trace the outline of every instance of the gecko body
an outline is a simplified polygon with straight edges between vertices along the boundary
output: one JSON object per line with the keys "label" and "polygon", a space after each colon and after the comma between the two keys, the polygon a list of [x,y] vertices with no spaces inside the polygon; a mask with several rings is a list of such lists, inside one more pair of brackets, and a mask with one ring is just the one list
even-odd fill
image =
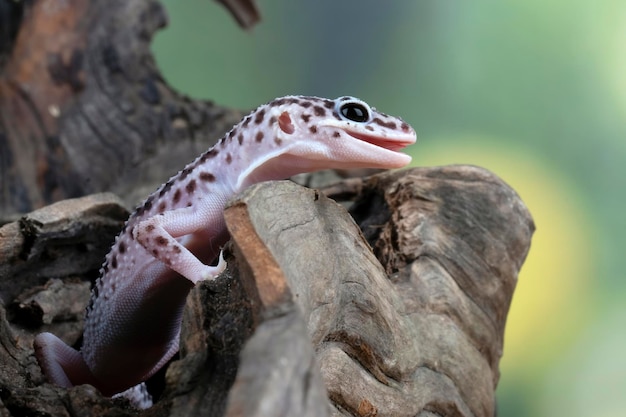
{"label": "gecko body", "polygon": [[[155,191],[129,218],[104,261],[87,310],[82,346],[79,352],[49,333],[42,333],[36,337],[34,345],[38,361],[48,380],[65,387],[89,383],[108,396],[119,393],[147,379],[162,367],[177,351],[183,309],[188,292],[199,281],[216,277],[226,267],[219,250],[228,238],[222,211],[228,199],[251,184],[263,181],[287,178],[298,173],[337,168],[398,168],[410,163],[411,157],[397,151],[415,142],[415,131],[402,120],[376,111],[361,100],[347,96],[332,100],[314,97],[287,96],[261,106],[246,117],[216,144]],[[210,265],[217,257],[219,261],[215,267]]]}

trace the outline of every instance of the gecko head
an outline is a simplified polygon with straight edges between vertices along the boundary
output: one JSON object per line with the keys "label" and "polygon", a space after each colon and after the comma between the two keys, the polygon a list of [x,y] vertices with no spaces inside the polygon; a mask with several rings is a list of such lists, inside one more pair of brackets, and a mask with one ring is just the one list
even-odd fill
{"label": "gecko head", "polygon": [[[238,176],[237,188],[264,180],[285,178],[299,173],[330,169],[376,168],[387,169],[403,167],[411,161],[411,157],[399,151],[416,141],[416,134],[409,124],[400,119],[377,111],[362,100],[347,96],[331,100],[316,97],[286,96],[275,100],[259,108],[242,122],[242,127],[253,129],[249,136],[254,139],[255,147],[245,147],[240,150],[240,156],[247,166]],[[245,139],[240,135],[240,144]]]}
{"label": "gecko head", "polygon": [[312,169],[339,168],[343,169],[356,168],[397,168],[405,166],[411,161],[411,157],[399,151],[416,142],[416,135],[412,127],[401,119],[377,111],[362,100],[347,95],[333,100],[309,98],[314,104],[303,108],[299,115],[280,115],[293,124],[282,124],[279,116],[279,125],[287,142],[290,131],[301,140],[295,140],[289,150],[289,154],[300,157],[310,163]]}

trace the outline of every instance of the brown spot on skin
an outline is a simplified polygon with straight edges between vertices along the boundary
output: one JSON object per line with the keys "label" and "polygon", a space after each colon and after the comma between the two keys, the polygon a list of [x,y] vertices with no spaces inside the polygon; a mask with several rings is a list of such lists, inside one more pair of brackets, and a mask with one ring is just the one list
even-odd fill
{"label": "brown spot on skin", "polygon": [[214,175],[210,173],[206,172],[201,172],[200,176],[199,177],[202,181],[209,182],[214,182],[216,179]]}
{"label": "brown spot on skin", "polygon": [[181,197],[181,193],[180,189],[177,189],[174,194],[173,197],[173,201],[175,204],[179,202]]}
{"label": "brown spot on skin", "polygon": [[218,152],[216,149],[212,148],[206,152],[201,156],[200,161],[202,163],[211,158],[215,157],[218,153]]}
{"label": "brown spot on skin", "polygon": [[243,127],[246,128],[250,122],[251,119],[250,116],[247,116],[244,120],[242,124]]}
{"label": "brown spot on skin", "polygon": [[155,226],[151,224],[150,224],[146,226],[146,231],[148,232],[152,232],[155,228]]}
{"label": "brown spot on skin", "polygon": [[337,131],[336,131],[333,133],[333,137],[337,138],[340,137],[340,133]]}
{"label": "brown spot on skin", "polygon": [[111,267],[114,269],[116,269],[118,265],[116,256],[114,255],[111,260]]}
{"label": "brown spot on skin", "polygon": [[166,246],[168,242],[166,238],[162,236],[158,236],[156,239],[156,243],[160,246]]}
{"label": "brown spot on skin", "polygon": [[154,198],[154,196],[150,196],[145,202],[143,206],[143,210],[146,211],[150,210],[152,207],[152,202]]}
{"label": "brown spot on skin", "polygon": [[185,188],[188,193],[191,194],[195,191],[196,187],[196,182],[195,180],[191,180],[186,186]]}
{"label": "brown spot on skin", "polygon": [[257,124],[261,124],[264,118],[265,114],[265,110],[263,109],[259,111],[258,111],[255,117],[254,122]]}
{"label": "brown spot on skin", "polygon": [[227,153],[225,160],[227,164],[231,164],[232,162],[232,155],[229,153]]}
{"label": "brown spot on skin", "polygon": [[228,138],[232,140],[232,139],[235,135],[237,131],[237,130],[238,129],[234,128],[229,132],[228,137]]}
{"label": "brown spot on skin", "polygon": [[244,144],[243,143],[243,138],[244,140],[243,134],[240,133],[237,137],[239,144],[240,145]]}
{"label": "brown spot on skin", "polygon": [[161,189],[159,193],[160,198],[161,197],[171,189],[173,183],[172,181],[168,181]]}
{"label": "brown spot on skin", "polygon": [[286,101],[285,98],[282,98],[275,100],[269,105],[275,106],[279,106],[284,105]]}
{"label": "brown spot on skin", "polygon": [[274,141],[277,145],[281,145],[282,143],[282,139],[278,138],[280,137],[276,137],[275,136]]}
{"label": "brown spot on skin", "polygon": [[365,127],[365,129],[370,131],[374,131],[374,128],[372,126],[368,125]]}
{"label": "brown spot on skin", "polygon": [[269,126],[270,124],[270,126],[276,123],[277,118],[274,116],[273,116],[269,119],[268,124]]}
{"label": "brown spot on skin", "polygon": [[317,127],[315,126],[311,126],[309,129],[311,133],[315,134],[316,132],[317,134]]}
{"label": "brown spot on skin", "polygon": [[124,242],[120,242],[119,247],[118,245],[118,249],[121,254],[125,253],[126,249],[126,244],[125,246]]}
{"label": "brown spot on skin", "polygon": [[181,171],[178,177],[179,180],[183,180],[191,173],[192,169],[191,167],[187,167]]}
{"label": "brown spot on skin", "polygon": [[408,124],[404,122],[401,125],[401,130],[405,132],[408,132],[409,130],[410,129]]}
{"label": "brown spot on skin", "polygon": [[329,100],[324,100],[324,104],[322,105],[328,109],[332,109],[334,106],[334,102]]}
{"label": "brown spot on skin", "polygon": [[177,245],[172,248],[174,252],[178,254],[181,253],[181,248]]}
{"label": "brown spot on skin", "polygon": [[300,106],[304,108],[308,108],[313,104],[309,101],[305,101],[300,103]]}
{"label": "brown spot on skin", "polygon": [[314,106],[313,108],[315,116],[323,116],[326,114],[326,110],[323,107],[319,106]]}
{"label": "brown spot on skin", "polygon": [[395,122],[391,121],[389,122],[385,122],[378,118],[375,118],[371,121],[383,127],[385,127],[391,129],[396,129],[396,126]]}
{"label": "brown spot on skin", "polygon": [[159,253],[160,252],[156,249],[154,249],[153,248],[152,253],[154,257],[158,257]]}
{"label": "brown spot on skin", "polygon": [[255,141],[257,142],[261,142],[264,136],[263,132],[261,131],[259,131],[255,136]]}
{"label": "brown spot on skin", "polygon": [[281,113],[281,114],[278,119],[279,126],[282,131],[287,134],[293,134],[295,130],[295,128],[293,124],[290,116],[288,112],[284,111],[286,112]]}
{"label": "brown spot on skin", "polygon": [[309,114],[302,114],[301,116],[302,120],[306,123],[308,123],[311,117],[311,115]]}
{"label": "brown spot on skin", "polygon": [[161,213],[165,211],[167,207],[167,206],[165,202],[161,202],[158,207],[158,212]]}

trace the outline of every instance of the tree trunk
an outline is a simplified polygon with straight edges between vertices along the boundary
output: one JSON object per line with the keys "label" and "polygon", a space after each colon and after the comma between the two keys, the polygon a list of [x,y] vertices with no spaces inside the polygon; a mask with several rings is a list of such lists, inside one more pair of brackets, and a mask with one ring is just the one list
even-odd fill
{"label": "tree trunk", "polygon": [[[22,16],[14,39],[0,41],[4,45],[0,83],[0,219],[8,219],[59,200],[104,191],[115,192],[133,205],[208,147],[243,116],[240,111],[220,107],[209,101],[192,100],[178,93],[166,84],[156,66],[149,48],[154,31],[166,25],[167,17],[161,5],[153,0],[40,0],[20,2]],[[14,20],[21,14],[14,11],[10,17]],[[0,0],[4,4],[13,0]]]}

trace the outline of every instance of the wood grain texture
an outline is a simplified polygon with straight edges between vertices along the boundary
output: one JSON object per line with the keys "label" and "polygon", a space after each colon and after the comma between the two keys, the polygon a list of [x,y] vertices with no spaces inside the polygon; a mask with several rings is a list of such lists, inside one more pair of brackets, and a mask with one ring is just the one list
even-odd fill
{"label": "wood grain texture", "polygon": [[64,200],[24,215],[18,220],[0,227],[0,301],[7,303],[27,288],[45,283],[49,277],[62,277],[86,274],[94,270],[94,265],[100,265],[113,242],[115,236],[123,225],[129,214],[118,197],[110,193],[102,193],[80,198]]}
{"label": "wood grain texture", "polygon": [[161,76],[150,50],[150,43],[155,32],[166,25],[167,17],[164,8],[154,0],[48,0],[21,3],[21,20],[15,35],[2,33],[4,45],[0,71],[0,220],[9,219],[59,200],[104,191],[114,192],[133,205],[195,157],[215,143],[220,136],[243,116],[240,111],[225,108],[205,100],[193,100],[174,91]]}
{"label": "wood grain texture", "polygon": [[[348,179],[324,189],[328,194],[350,199],[349,211],[321,193],[286,181],[257,184],[232,200],[225,215],[232,238],[227,249],[228,270],[216,280],[202,283],[192,290],[184,313],[180,356],[149,382],[159,395],[156,406],[139,414],[154,416],[207,415],[218,416],[264,415],[399,416],[493,416],[506,317],[519,270],[527,254],[534,226],[531,217],[516,193],[493,174],[477,167],[453,166],[385,172],[366,179]],[[0,308],[8,308],[7,318],[0,320],[0,362],[0,396],[8,415],[19,411],[75,414],[98,403],[96,415],[137,415],[124,400],[108,400],[86,386],[66,390],[46,384],[32,356],[32,339],[42,328],[75,339],[82,325],[75,306],[80,281],[94,277],[77,262],[75,273],[54,256],[72,259],[71,250],[81,252],[80,243],[93,238],[83,233],[85,224],[107,224],[100,216],[76,215],[102,207],[102,196],[59,203],[29,217],[56,219],[64,237],[75,236],[65,252],[50,251],[57,243],[53,240],[40,240],[38,253],[48,253],[52,264],[42,265],[37,257],[26,257],[23,268],[41,269],[40,279],[57,278],[42,286],[16,280],[12,294],[17,294]],[[104,210],[103,214],[117,220],[116,210]],[[4,243],[5,253],[21,253],[21,248],[9,249]],[[1,230],[21,230],[13,222]],[[46,400],[31,404],[35,395]],[[10,239],[22,246],[25,238]],[[94,271],[101,265],[92,260]],[[54,299],[60,306],[49,307]]]}

